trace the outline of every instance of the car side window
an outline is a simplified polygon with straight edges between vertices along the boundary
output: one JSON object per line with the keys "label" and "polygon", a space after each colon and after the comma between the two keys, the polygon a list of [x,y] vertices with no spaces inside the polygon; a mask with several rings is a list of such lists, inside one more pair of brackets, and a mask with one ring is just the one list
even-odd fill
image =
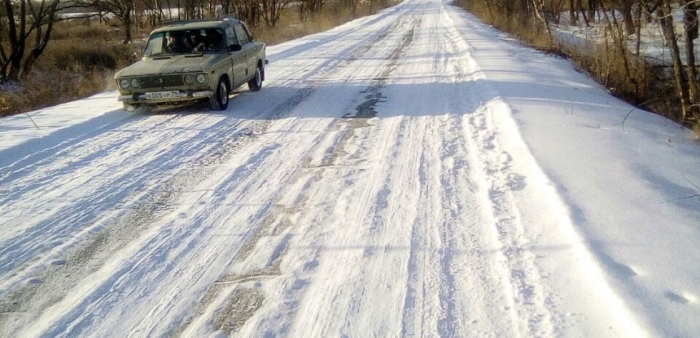
{"label": "car side window", "polygon": [[235,44],[239,44],[233,29],[232,27],[226,27],[225,31],[226,35],[226,40],[227,46],[230,46]]}
{"label": "car side window", "polygon": [[250,31],[246,24],[243,23],[241,24],[243,29],[249,38],[250,41],[253,41],[254,39],[251,32]]}
{"label": "car side window", "polygon": [[206,47],[206,51],[214,52],[218,53],[224,50],[224,43],[222,31],[218,29],[207,29],[204,34]]}
{"label": "car side window", "polygon": [[241,45],[244,45],[250,42],[250,38],[246,32],[240,24],[237,24],[233,27],[235,27],[236,36],[237,36],[239,41]]}

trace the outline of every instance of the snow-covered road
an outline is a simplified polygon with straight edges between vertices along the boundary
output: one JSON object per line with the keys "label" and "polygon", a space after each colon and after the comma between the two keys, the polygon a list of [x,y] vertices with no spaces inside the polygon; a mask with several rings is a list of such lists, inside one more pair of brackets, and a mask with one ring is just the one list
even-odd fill
{"label": "snow-covered road", "polygon": [[[112,92],[31,114],[42,130],[31,130],[27,117],[15,116],[0,123],[0,337],[201,337],[222,335],[312,337],[483,337],[692,335],[700,330],[698,246],[700,242],[700,201],[694,200],[691,182],[700,182],[700,154],[689,133],[647,112],[631,116],[624,127],[612,127],[631,110],[572,69],[570,63],[524,48],[460,10],[440,0],[408,0],[385,11],[326,32],[269,48],[270,61],[263,91],[252,94],[242,89],[223,113],[196,105],[144,115],[121,111]],[[655,163],[639,159],[639,149],[627,157],[605,149],[567,159],[567,155],[625,141],[647,148],[667,146],[665,159],[684,179],[675,178],[680,202],[641,207],[616,221],[607,216],[627,208],[629,188],[641,184],[623,169],[631,167],[647,177],[655,177]],[[645,250],[628,243],[613,243],[620,237],[643,240],[651,233],[678,245],[636,258],[641,270],[619,262],[633,250]],[[672,188],[652,182],[634,191],[644,197]],[[649,229],[644,222],[673,212],[664,219],[677,228]],[[622,171],[605,175],[612,160]],[[608,180],[620,179],[614,189]]]}

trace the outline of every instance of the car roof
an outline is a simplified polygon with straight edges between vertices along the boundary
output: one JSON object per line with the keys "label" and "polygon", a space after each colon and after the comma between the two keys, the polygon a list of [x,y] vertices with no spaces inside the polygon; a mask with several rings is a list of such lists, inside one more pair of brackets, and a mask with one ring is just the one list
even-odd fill
{"label": "car roof", "polygon": [[167,31],[178,30],[203,29],[224,27],[232,23],[241,22],[241,21],[237,19],[232,19],[227,18],[223,19],[215,19],[193,20],[185,20],[173,22],[166,24],[166,25],[155,30],[152,33]]}

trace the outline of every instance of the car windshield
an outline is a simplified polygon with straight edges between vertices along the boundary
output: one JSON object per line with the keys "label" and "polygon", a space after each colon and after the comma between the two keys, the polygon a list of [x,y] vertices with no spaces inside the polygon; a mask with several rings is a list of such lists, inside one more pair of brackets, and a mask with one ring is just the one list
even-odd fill
{"label": "car windshield", "polygon": [[151,35],[145,49],[144,55],[148,57],[164,55],[190,54],[195,53],[199,54],[204,53],[219,53],[224,51],[224,45],[223,32],[219,29],[212,28],[210,29],[178,30],[158,32]]}

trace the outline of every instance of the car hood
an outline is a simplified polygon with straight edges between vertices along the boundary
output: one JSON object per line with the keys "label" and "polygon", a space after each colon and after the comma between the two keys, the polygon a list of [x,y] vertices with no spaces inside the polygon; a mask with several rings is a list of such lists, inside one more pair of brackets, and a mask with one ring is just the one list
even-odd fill
{"label": "car hood", "polygon": [[200,72],[210,68],[210,66],[225,56],[221,54],[206,54],[204,55],[178,55],[170,57],[156,58],[146,58],[130,66],[123,69],[115,74],[115,78],[123,76],[138,76],[154,74],[170,74],[177,73]]}

